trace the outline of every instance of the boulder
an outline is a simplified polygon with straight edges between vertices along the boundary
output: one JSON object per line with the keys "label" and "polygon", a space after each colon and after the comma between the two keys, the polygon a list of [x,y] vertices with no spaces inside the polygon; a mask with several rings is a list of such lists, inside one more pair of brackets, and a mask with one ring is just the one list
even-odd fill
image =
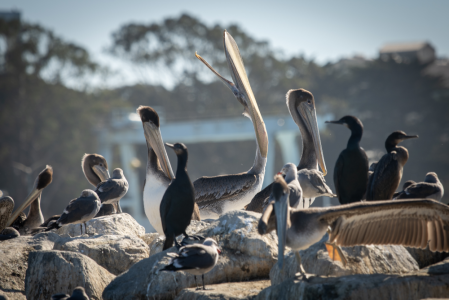
{"label": "boulder", "polygon": [[[270,270],[277,260],[277,238],[275,234],[270,234],[262,236],[257,233],[257,225],[260,217],[260,213],[241,211],[233,211],[225,214],[205,228],[199,231],[198,234],[216,239],[222,249],[217,266],[204,276],[206,284],[212,284],[226,282],[238,282],[259,279],[267,279]],[[149,298],[166,299],[173,299],[182,289],[195,286],[194,276],[183,272],[159,272],[170,260],[166,252],[176,252],[174,247],[165,251],[152,255],[147,259],[141,260],[124,273],[115,278],[107,287],[103,293],[103,299],[145,299]]]}
{"label": "boulder", "polygon": [[[124,235],[141,237],[145,235],[145,228],[139,224],[133,217],[126,213],[120,213],[96,218],[92,219],[86,223],[87,227],[87,234],[89,236],[102,234],[107,235]],[[71,224],[60,227],[56,232],[60,235],[66,235],[72,237],[80,236],[85,234],[84,224]]]}
{"label": "boulder", "polygon": [[[300,251],[303,267],[308,274],[327,276],[342,276],[356,274],[374,274],[378,273],[385,274],[390,274],[407,273],[416,271],[420,268],[417,263],[409,253],[403,246],[375,246],[371,245],[367,246],[341,247],[348,261],[346,267],[340,262],[333,261],[329,256],[324,244],[328,239],[327,233],[320,241],[307,249]],[[285,256],[284,265],[284,270],[280,270],[277,264],[271,269],[270,278],[273,285],[278,284],[289,278],[293,278],[299,270],[295,254],[291,251]]]}
{"label": "boulder", "polygon": [[145,258],[149,257],[149,247],[143,240],[134,236],[110,235],[95,235],[97,236],[89,237],[85,236],[72,238],[68,237],[60,238],[55,242],[53,250],[77,252],[81,253],[91,258],[98,264],[106,269],[112,274],[117,275],[129,269],[132,265]]}
{"label": "boulder", "polygon": [[449,261],[445,261],[440,263],[418,271],[403,275],[380,274],[362,275],[354,275],[339,277],[334,277],[320,276],[312,277],[305,281],[300,278],[295,278],[289,279],[277,285],[273,285],[260,293],[254,298],[259,300],[300,299],[319,299],[323,300],[330,299],[360,300],[381,299],[387,299],[408,300],[428,298],[443,298],[449,296]]}
{"label": "boulder", "polygon": [[447,252],[434,252],[430,251],[428,247],[425,249],[406,247],[407,250],[410,254],[417,262],[419,266],[419,268],[424,268],[442,261],[446,258],[449,257],[449,253]]}
{"label": "boulder", "polygon": [[204,300],[208,299],[227,300],[241,300],[252,299],[264,289],[270,286],[270,280],[261,280],[259,281],[236,282],[230,283],[224,283],[207,286],[206,287],[207,290],[196,290],[196,288],[190,288],[182,290],[179,294],[175,299],[178,300]]}
{"label": "boulder", "polygon": [[71,294],[74,288],[78,286],[84,287],[90,299],[101,299],[101,294],[104,289],[112,280],[114,276],[87,256],[79,253],[64,251],[38,251],[29,253],[28,268],[26,272],[25,291],[28,300],[40,299],[45,300],[50,299],[52,294],[61,293]]}
{"label": "boulder", "polygon": [[28,258],[30,251],[41,250],[49,250],[53,248],[54,241],[60,237],[57,234],[49,232],[47,233],[41,233],[33,237],[31,236],[21,236],[13,239],[2,241],[0,243],[0,290],[4,293],[11,299],[25,299],[25,277],[28,266]]}

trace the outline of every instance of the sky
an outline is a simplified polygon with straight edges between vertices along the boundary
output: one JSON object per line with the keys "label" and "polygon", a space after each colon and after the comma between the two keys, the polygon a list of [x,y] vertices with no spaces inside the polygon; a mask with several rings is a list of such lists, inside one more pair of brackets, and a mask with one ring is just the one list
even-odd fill
{"label": "sky", "polygon": [[309,59],[313,58],[321,64],[357,54],[370,58],[376,57],[380,47],[386,43],[400,42],[429,41],[435,46],[439,57],[449,57],[449,19],[447,15],[449,8],[449,0],[413,1],[387,1],[383,0],[371,1],[342,0],[338,1],[262,1],[233,0],[221,1],[148,1],[140,0],[112,1],[99,0],[91,1],[81,0],[75,1],[37,0],[1,0],[0,10],[19,10],[24,20],[38,23],[53,30],[65,39],[74,42],[88,49],[96,60],[115,67],[122,74],[120,79],[112,84],[132,83],[137,80],[132,69],[109,56],[104,50],[111,43],[110,34],[124,24],[131,22],[149,23],[159,22],[168,17],[176,17],[183,13],[189,13],[207,24],[221,24],[223,28],[232,23],[236,23],[255,38],[269,41],[272,46],[288,55],[304,54]]}

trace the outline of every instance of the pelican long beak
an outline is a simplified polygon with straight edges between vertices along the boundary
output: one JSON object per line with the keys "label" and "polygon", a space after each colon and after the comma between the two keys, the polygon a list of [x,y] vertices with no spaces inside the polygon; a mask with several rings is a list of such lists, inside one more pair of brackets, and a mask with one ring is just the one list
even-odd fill
{"label": "pelican long beak", "polygon": [[301,115],[302,115],[306,125],[310,133],[311,133],[315,149],[317,156],[318,162],[323,173],[323,175],[327,175],[327,171],[324,159],[322,148],[318,126],[315,107],[311,108],[306,105],[304,102],[299,105]]}
{"label": "pelican long beak", "polygon": [[243,99],[242,99],[246,104],[245,110],[249,115],[254,127],[259,148],[262,157],[266,158],[268,150],[268,138],[264,122],[261,115],[255,98],[250,85],[244,66],[238,47],[231,35],[226,31],[224,31],[223,39],[224,47],[228,65],[235,84]]}
{"label": "pelican long beak", "polygon": [[286,234],[288,206],[288,194],[284,194],[280,199],[275,201],[274,206],[276,221],[278,240],[278,265],[280,269],[283,269],[284,252],[286,241]]}
{"label": "pelican long beak", "polygon": [[43,191],[36,188],[34,188],[29,194],[24,202],[16,211],[14,211],[7,223],[5,227],[9,227],[13,223],[23,210],[24,210],[35,200],[41,195],[42,192]]}
{"label": "pelican long beak", "polygon": [[147,122],[143,122],[144,133],[147,141],[152,148],[155,152],[158,158],[158,161],[163,171],[170,180],[173,180],[175,177],[166,151],[164,145],[159,127],[151,123]]}
{"label": "pelican long beak", "polygon": [[92,168],[95,173],[100,179],[102,181],[107,181],[110,177],[110,175],[108,169],[103,166],[98,165],[94,165]]}

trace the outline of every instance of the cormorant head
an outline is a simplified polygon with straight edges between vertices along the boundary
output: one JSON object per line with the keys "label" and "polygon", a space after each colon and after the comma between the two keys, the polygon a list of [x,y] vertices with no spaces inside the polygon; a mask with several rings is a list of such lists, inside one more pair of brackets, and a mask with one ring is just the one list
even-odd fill
{"label": "cormorant head", "polygon": [[340,124],[345,126],[351,130],[362,129],[363,129],[363,125],[361,121],[356,117],[348,115],[343,117],[337,121],[328,121],[324,122],[327,123]]}
{"label": "cormorant head", "polygon": [[177,143],[173,144],[165,143],[166,145],[174,150],[177,156],[181,155],[185,153],[187,153],[187,147],[182,143]]}
{"label": "cormorant head", "polygon": [[387,150],[388,152],[389,148],[397,146],[399,143],[407,139],[417,138],[420,136],[416,135],[407,135],[405,132],[401,131],[396,131],[392,133],[387,137],[385,144]]}

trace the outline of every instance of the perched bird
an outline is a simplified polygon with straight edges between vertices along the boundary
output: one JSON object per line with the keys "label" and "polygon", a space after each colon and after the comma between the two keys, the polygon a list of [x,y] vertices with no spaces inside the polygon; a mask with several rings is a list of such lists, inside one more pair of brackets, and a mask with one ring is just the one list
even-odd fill
{"label": "perched bird", "polygon": [[20,234],[15,228],[11,227],[7,227],[1,232],[0,233],[0,240],[6,240],[18,237],[20,236]]}
{"label": "perched bird", "polygon": [[[137,112],[141,119],[147,146],[147,153],[148,157],[147,161],[146,176],[143,191],[143,200],[145,213],[150,223],[157,232],[163,237],[164,234],[160,212],[160,205],[163,196],[167,188],[175,177],[167,154],[165,149],[160,130],[160,125],[159,116],[153,108],[148,106],[139,106]],[[200,212],[197,204],[195,204],[192,220],[200,220]]]}
{"label": "perched bird", "polygon": [[392,199],[394,194],[400,183],[402,176],[403,168],[409,157],[407,149],[401,146],[396,146],[401,142],[407,139],[418,138],[417,134],[410,136],[401,131],[396,131],[389,135],[385,143],[385,147],[388,153],[383,156],[378,162],[372,175],[369,180],[366,196],[366,200],[388,200]]}
{"label": "perched bird", "polygon": [[411,185],[416,183],[416,182],[412,180],[409,180],[407,181],[403,184],[402,191],[398,192],[395,192],[393,196],[393,199],[397,199],[395,198],[397,197],[402,193],[403,193],[405,189]]}
{"label": "perched bird", "polygon": [[201,177],[194,182],[196,196],[195,200],[199,207],[202,217],[216,217],[228,211],[241,209],[250,202],[253,197],[261,190],[265,174],[265,168],[267,160],[268,146],[268,137],[266,129],[255,98],[250,85],[237,44],[228,32],[224,30],[223,39],[224,48],[229,70],[230,68],[233,82],[229,81],[223,77],[216,71],[200,56],[196,53],[196,57],[208,67],[233,93],[236,99],[241,103],[244,108],[243,115],[249,118],[253,124],[255,132],[257,148],[254,163],[250,170],[241,173],[208,177]]}
{"label": "perched bird", "polygon": [[196,285],[199,290],[196,278],[197,275],[202,275],[203,290],[206,290],[204,280],[204,274],[205,274],[212,270],[217,263],[219,255],[221,252],[216,241],[210,238],[206,238],[203,244],[194,244],[181,247],[178,254],[172,253],[168,253],[172,258],[169,265],[165,266],[161,271],[184,271],[194,275]]}
{"label": "perched bird", "polygon": [[18,228],[17,228],[21,235],[30,234],[32,229],[37,227],[44,222],[43,215],[40,206],[41,197],[43,189],[47,187],[52,181],[53,175],[53,170],[51,166],[47,165],[45,169],[39,174],[34,183],[32,190],[24,202],[11,216],[7,223],[6,227],[10,227],[23,211],[27,207],[31,204],[29,212],[26,218],[23,222],[18,223]]}
{"label": "perched bird", "polygon": [[8,221],[10,217],[14,207],[14,202],[12,198],[8,196],[6,196],[0,198],[0,234],[6,227],[7,221]]}
{"label": "perched bird", "polygon": [[405,183],[411,183],[406,187],[404,183],[404,190],[397,195],[394,199],[406,199],[423,198],[432,199],[440,201],[444,194],[444,190],[443,186],[438,177],[436,173],[430,172],[426,174],[424,182],[412,183],[409,181]]}
{"label": "perched bird", "polygon": [[368,181],[368,158],[363,148],[361,148],[359,144],[361,140],[363,132],[363,124],[359,119],[353,116],[346,116],[337,121],[326,121],[326,123],[341,124],[345,126],[351,130],[351,135],[348,141],[347,146],[340,154],[336,162],[334,170],[334,183],[336,191],[340,204],[346,204],[361,201],[366,192],[366,189]]}
{"label": "perched bird", "polygon": [[[87,180],[96,188],[99,183],[106,181],[110,178],[107,161],[102,155],[96,154],[87,154],[87,153],[83,156],[81,164],[83,172]],[[114,205],[110,204],[103,204],[100,209],[99,213],[94,217],[98,217],[108,215],[115,213],[119,209],[115,209]]]}
{"label": "perched bird", "polygon": [[[303,198],[302,196],[303,192],[297,177],[297,170],[296,166],[292,163],[287,163],[278,174],[283,176],[286,183],[289,189],[289,203],[290,207],[294,208],[298,208],[302,202]],[[269,198],[273,200],[273,192]],[[267,204],[269,200],[268,199]]]}
{"label": "perched bird", "polygon": [[68,224],[80,224],[81,230],[82,233],[82,223],[84,223],[85,233],[87,234],[86,222],[94,218],[100,209],[101,203],[99,197],[93,190],[87,189],[81,193],[80,197],[75,199],[71,200],[69,204],[65,209],[59,219],[53,223],[49,224],[46,231],[57,228],[56,229]]}
{"label": "perched bird", "polygon": [[[332,207],[301,209],[290,209],[288,200],[289,192],[287,185],[281,176],[277,176],[273,190],[275,200],[267,208],[259,221],[258,230],[260,234],[266,234],[276,228],[279,239],[279,260],[281,265],[285,246],[290,247],[295,253],[300,267],[300,271],[305,277],[305,272],[302,266],[299,251],[307,248],[320,240],[329,231],[329,243],[340,246],[373,245],[400,245],[424,249],[428,246],[431,251],[449,251],[449,206],[430,199],[420,199],[359,202]],[[273,208],[275,212],[275,218],[270,218]]]}
{"label": "perched bird", "polygon": [[113,172],[112,177],[98,184],[95,191],[100,199],[102,204],[102,205],[107,204],[116,204],[119,212],[122,212],[121,208],[119,204],[120,199],[127,193],[129,186],[128,182],[125,177],[121,168],[116,168]]}
{"label": "perched bird", "polygon": [[194,209],[195,191],[192,183],[187,172],[188,151],[186,146],[181,143],[175,143],[174,145],[166,143],[166,145],[174,150],[177,156],[178,161],[177,165],[176,176],[166,190],[163,196],[160,206],[160,213],[164,234],[166,238],[163,248],[165,250],[173,246],[173,242],[177,244],[175,237],[183,233],[185,237],[189,237],[185,231],[190,222],[192,214]]}
{"label": "perched bird", "polygon": [[86,293],[84,288],[80,286],[77,286],[73,291],[72,295],[64,294],[63,293],[57,294],[52,295],[52,300],[89,300],[89,298],[87,294]]}
{"label": "perched bird", "polygon": [[[312,204],[315,198],[323,196],[336,197],[326,183],[324,177],[327,173],[322,150],[316,115],[315,100],[312,93],[304,89],[299,89],[295,90],[289,90],[286,96],[286,100],[287,107],[294,121],[297,125],[301,133],[303,149],[300,161],[297,167],[298,173],[298,180],[301,186],[303,193],[303,200],[302,207],[307,208]],[[254,197],[246,208],[248,210],[258,212],[263,212],[264,207],[263,205],[267,200],[271,193],[271,184],[254,196]],[[318,170],[319,165],[323,173]]]}

